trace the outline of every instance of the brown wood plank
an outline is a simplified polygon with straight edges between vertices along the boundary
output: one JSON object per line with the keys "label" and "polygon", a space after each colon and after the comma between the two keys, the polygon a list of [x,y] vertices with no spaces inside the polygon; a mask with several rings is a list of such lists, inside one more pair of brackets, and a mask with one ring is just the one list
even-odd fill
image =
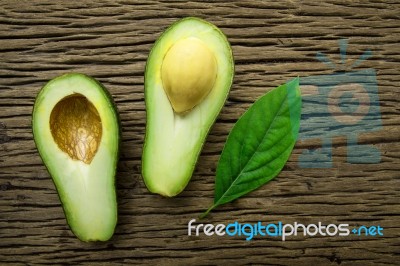
{"label": "brown wood plank", "polygon": [[[0,2],[0,264],[105,264],[201,265],[254,264],[289,265],[398,265],[400,245],[400,185],[400,98],[398,90],[400,86],[400,4],[396,1],[327,1],[320,3],[313,1],[283,1],[275,3],[267,1],[141,1],[6,1]],[[259,237],[247,242],[242,237],[187,236],[187,223],[212,203],[216,165],[227,136],[234,123],[253,102],[267,91],[292,78],[332,74],[332,70],[315,58],[316,52],[324,52],[335,64],[340,61],[338,39],[348,38],[347,71],[371,68],[376,71],[383,128],[378,131],[359,134],[359,143],[373,145],[381,151],[381,162],[377,164],[350,164],[346,162],[347,140],[345,135],[333,138],[333,167],[326,169],[302,168],[297,164],[302,151],[319,146],[321,139],[299,141],[289,161],[277,179],[237,201],[217,209],[206,219],[204,223],[255,222],[348,223],[352,225],[379,225],[384,227],[384,237],[364,237],[352,235],[348,237],[293,237],[284,242],[272,237]],[[210,21],[222,29],[231,43],[235,59],[236,76],[229,98],[207,139],[191,182],[183,193],[171,200],[150,194],[144,186],[140,173],[145,124],[145,112],[143,82],[145,63],[153,42],[171,23],[185,16],[197,16]],[[106,243],[82,243],[74,237],[67,225],[53,184],[35,148],[31,128],[31,112],[35,97],[47,80],[67,72],[81,72],[93,76],[105,85],[113,96],[120,113],[123,139],[117,178],[119,220],[114,237]],[[371,49],[374,55],[355,69],[349,68],[366,49]]]}

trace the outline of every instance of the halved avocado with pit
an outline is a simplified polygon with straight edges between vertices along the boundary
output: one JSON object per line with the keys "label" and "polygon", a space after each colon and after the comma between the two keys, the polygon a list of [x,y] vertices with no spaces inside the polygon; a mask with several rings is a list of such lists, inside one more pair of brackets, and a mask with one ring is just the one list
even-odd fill
{"label": "halved avocado with pit", "polygon": [[52,177],[60,198],[68,224],[75,235],[82,241],[107,241],[113,234],[117,219],[117,205],[115,187],[115,177],[119,150],[120,134],[118,114],[110,95],[102,85],[91,77],[81,74],[73,73],[58,77],[48,82],[39,93],[34,104],[32,124],[35,143],[42,159]]}
{"label": "halved avocado with pit", "polygon": [[187,185],[193,173],[198,158],[208,133],[223,106],[231,88],[234,75],[234,62],[231,47],[225,35],[214,25],[201,19],[190,17],[181,20],[169,27],[156,42],[151,51],[147,61],[145,73],[145,96],[147,120],[145,140],[142,159],[142,173],[146,186],[151,192],[171,197],[180,193]]}

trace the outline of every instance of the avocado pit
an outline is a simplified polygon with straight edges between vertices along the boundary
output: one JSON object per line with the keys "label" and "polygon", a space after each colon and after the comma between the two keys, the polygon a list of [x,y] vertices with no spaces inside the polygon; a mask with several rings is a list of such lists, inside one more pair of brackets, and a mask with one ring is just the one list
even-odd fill
{"label": "avocado pit", "polygon": [[201,102],[207,96],[214,86],[218,69],[216,60],[212,51],[208,48],[204,42],[197,38],[193,37],[189,37],[178,41],[168,50],[163,60],[161,68],[161,78],[163,83],[163,87],[172,106],[173,110],[177,113],[182,113],[190,110]]}
{"label": "avocado pit", "polygon": [[53,109],[50,116],[50,128],[53,138],[57,145],[61,150],[69,155],[72,159],[81,161],[89,165],[97,152],[102,135],[102,124],[100,116],[96,108],[86,97],[81,94],[76,93],[66,97],[57,103]]}

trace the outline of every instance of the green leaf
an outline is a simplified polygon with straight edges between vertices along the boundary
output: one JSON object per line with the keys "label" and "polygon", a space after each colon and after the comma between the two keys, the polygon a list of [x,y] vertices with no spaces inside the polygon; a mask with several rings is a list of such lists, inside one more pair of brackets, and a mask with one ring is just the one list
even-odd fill
{"label": "green leaf", "polygon": [[301,103],[301,94],[299,86],[299,78],[296,78],[291,81],[274,89],[256,101],[242,116],[237,122],[230,133],[221,155],[217,168],[216,174],[215,193],[214,204],[201,216],[204,217],[213,209],[218,206],[232,201],[258,188],[278,175],[288,159],[296,142],[300,125]]}

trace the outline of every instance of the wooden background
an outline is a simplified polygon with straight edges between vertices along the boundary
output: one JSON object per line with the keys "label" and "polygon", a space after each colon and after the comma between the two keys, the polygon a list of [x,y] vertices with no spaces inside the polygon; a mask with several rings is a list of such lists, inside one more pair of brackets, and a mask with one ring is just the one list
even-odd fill
{"label": "wooden background", "polygon": [[[400,145],[400,93],[400,6],[398,1],[330,1],[320,4],[315,1],[288,1],[276,3],[272,1],[188,2],[168,1],[4,1],[0,2],[0,264],[53,264],[69,263],[73,265],[92,263],[106,264],[203,265],[217,264],[326,265],[376,265],[400,264],[400,199],[399,195]],[[340,60],[338,42],[340,38],[349,38],[348,59],[355,60],[367,49],[371,49],[374,55],[356,69],[374,68],[377,74],[383,128],[380,132],[360,134],[360,143],[374,145],[382,152],[380,164],[351,165],[346,162],[346,136],[334,138],[333,167],[328,169],[306,169],[298,167],[298,155],[305,149],[319,146],[320,139],[298,142],[289,161],[277,179],[233,203],[216,209],[204,222],[214,223],[245,222],[262,222],[345,223],[352,225],[379,225],[384,227],[384,237],[351,236],[345,237],[293,237],[284,242],[276,238],[259,237],[247,242],[241,237],[187,237],[187,223],[212,203],[216,165],[228,133],[239,116],[262,94],[293,77],[329,74],[333,71],[315,59],[317,51],[325,53],[336,63]],[[176,198],[168,199],[147,192],[140,175],[142,146],[145,127],[145,111],[143,85],[145,62],[152,45],[165,28],[178,19],[187,16],[196,16],[206,19],[220,27],[231,42],[236,64],[236,75],[229,98],[207,140],[191,182],[183,193]],[[36,94],[49,79],[67,72],[81,72],[93,76],[105,85],[113,95],[121,116],[123,140],[117,178],[119,220],[114,237],[106,243],[81,243],[69,230],[54,186],[35,148],[31,128],[31,112]]]}

